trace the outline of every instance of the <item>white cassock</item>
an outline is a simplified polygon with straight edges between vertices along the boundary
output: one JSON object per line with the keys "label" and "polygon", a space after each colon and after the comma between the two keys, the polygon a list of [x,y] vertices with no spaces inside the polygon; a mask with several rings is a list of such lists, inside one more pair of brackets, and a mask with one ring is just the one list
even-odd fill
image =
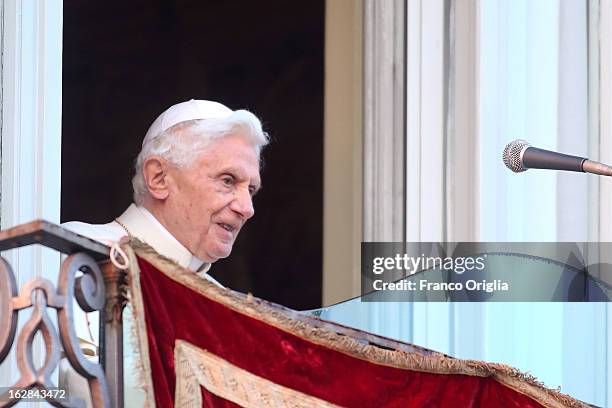
{"label": "white cassock", "polygon": [[[145,208],[132,204],[123,214],[114,221],[107,224],[89,224],[81,222],[70,222],[62,224],[62,227],[81,235],[110,246],[128,234],[148,244],[160,254],[177,262],[180,266],[192,270],[207,279],[220,286],[220,284],[206,273],[210,268],[210,264],[205,263],[196,257],[168,232],[162,224]],[[130,341],[132,318],[131,309],[129,303],[123,314],[124,362],[124,377],[125,407],[141,407],[144,403],[144,392],[137,385],[137,377],[134,367],[134,350]],[[61,386],[67,390],[69,394],[84,399],[87,403],[87,407],[92,407],[86,380],[77,374],[69,365],[67,359],[62,359],[60,366],[60,378]],[[89,340],[99,345],[98,332],[98,313],[85,314],[76,304],[74,308],[75,323],[78,337]],[[89,330],[87,325],[89,319]]]}

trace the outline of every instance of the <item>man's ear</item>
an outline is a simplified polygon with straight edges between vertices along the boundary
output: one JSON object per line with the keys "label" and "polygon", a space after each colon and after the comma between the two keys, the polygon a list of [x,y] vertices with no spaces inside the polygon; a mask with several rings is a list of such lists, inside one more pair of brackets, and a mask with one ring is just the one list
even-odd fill
{"label": "man's ear", "polygon": [[154,199],[165,200],[168,196],[169,192],[168,185],[168,169],[167,162],[162,158],[155,156],[151,156],[144,161],[143,166],[143,175],[146,186],[149,192]]}

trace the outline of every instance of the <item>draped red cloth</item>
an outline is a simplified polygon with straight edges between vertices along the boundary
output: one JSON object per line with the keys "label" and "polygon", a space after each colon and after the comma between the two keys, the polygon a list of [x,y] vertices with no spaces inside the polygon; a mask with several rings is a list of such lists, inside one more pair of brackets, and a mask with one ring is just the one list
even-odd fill
{"label": "draped red cloth", "polygon": [[[263,321],[191,288],[173,278],[142,258],[138,258],[141,291],[150,366],[150,375],[154,391],[154,400],[157,407],[173,407],[175,402],[176,372],[175,355],[177,340],[181,340],[259,378],[339,406],[354,407],[544,407],[535,400],[501,383],[492,377],[460,374],[442,374],[409,369],[359,358],[319,342],[304,338],[298,330],[294,332]],[[203,407],[234,407],[238,405],[201,385],[200,390]]]}

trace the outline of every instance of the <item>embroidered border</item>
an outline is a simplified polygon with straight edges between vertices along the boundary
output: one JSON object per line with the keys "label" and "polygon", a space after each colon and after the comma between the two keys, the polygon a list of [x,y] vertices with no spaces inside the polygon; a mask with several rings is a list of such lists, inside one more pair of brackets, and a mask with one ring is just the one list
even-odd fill
{"label": "embroidered border", "polygon": [[199,390],[200,385],[210,392],[222,398],[233,402],[245,408],[257,408],[261,407],[280,408],[290,407],[297,408],[332,408],[338,406],[328,402],[272,382],[242,369],[207,351],[182,340],[177,340],[175,344],[175,363],[176,371],[175,408],[202,407],[201,394]]}

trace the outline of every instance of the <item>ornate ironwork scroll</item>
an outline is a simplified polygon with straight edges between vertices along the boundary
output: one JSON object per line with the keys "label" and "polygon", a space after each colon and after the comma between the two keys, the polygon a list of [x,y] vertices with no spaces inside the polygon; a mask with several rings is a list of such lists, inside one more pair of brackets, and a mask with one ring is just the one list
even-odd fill
{"label": "ornate ironwork scroll", "polygon": [[[73,368],[81,375],[87,379],[94,407],[111,407],[108,387],[101,365],[89,361],[81,350],[74,327],[73,305],[75,300],[84,312],[103,311],[105,304],[105,281],[99,266],[92,257],[84,253],[77,253],[67,257],[61,267],[57,288],[48,280],[43,278],[33,278],[23,285],[18,295],[14,275],[11,267],[2,257],[0,263],[0,364],[7,356],[15,339],[19,311],[32,308],[31,316],[21,329],[17,339],[16,348],[17,363],[21,378],[12,386],[24,389],[37,388],[43,390],[56,388],[50,377],[59,363],[62,347]],[[39,331],[42,335],[46,352],[44,362],[40,368],[35,368],[33,356],[33,339]],[[80,407],[86,405],[83,400],[69,397],[64,399],[54,398],[50,392],[45,399],[55,406],[66,407]],[[19,402],[6,392],[0,396],[0,407],[9,407]],[[57,310],[59,335],[47,311],[52,308]],[[83,275],[77,276],[80,271]]]}

